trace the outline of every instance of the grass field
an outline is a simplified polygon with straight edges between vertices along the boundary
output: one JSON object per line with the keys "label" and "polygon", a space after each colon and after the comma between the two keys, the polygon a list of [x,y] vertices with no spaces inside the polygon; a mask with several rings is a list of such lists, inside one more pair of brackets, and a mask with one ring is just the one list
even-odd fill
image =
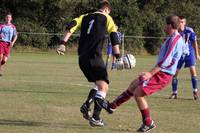
{"label": "grass field", "polygon": [[[90,85],[84,77],[79,69],[77,56],[73,55],[59,56],[54,53],[49,54],[13,53],[4,70],[4,76],[0,78],[0,133],[130,133],[134,133],[141,124],[141,117],[134,100],[130,100],[122,106],[112,115],[108,115],[104,110],[101,115],[107,125],[103,128],[94,128],[90,127],[87,121],[82,118],[79,109],[86,97],[88,93]],[[180,84],[179,99],[177,100],[169,100],[168,98],[170,94],[170,85],[162,91],[147,98],[151,109],[152,116],[157,126],[151,133],[200,133],[200,101],[193,101],[189,71],[184,68],[179,77]],[[141,71],[148,70],[152,67],[155,62],[156,56],[136,56],[137,60],[137,65],[133,70],[115,71],[109,71],[110,82],[110,90],[107,96],[107,100],[112,100],[124,90],[132,79],[136,77]],[[198,71],[200,69],[198,63]]]}

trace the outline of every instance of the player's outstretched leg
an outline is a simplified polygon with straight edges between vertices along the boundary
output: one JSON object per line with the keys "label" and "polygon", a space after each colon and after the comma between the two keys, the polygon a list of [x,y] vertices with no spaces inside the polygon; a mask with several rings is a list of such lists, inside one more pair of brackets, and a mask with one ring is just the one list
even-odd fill
{"label": "player's outstretched leg", "polygon": [[108,102],[108,107],[107,107],[110,112],[110,114],[114,112],[118,106],[119,106],[129,100],[133,95],[133,93],[132,93],[128,90],[125,91],[116,98],[113,102],[109,103]]}
{"label": "player's outstretched leg", "polygon": [[113,113],[112,107],[111,109],[109,105],[111,104],[109,102],[103,98],[99,98],[99,97],[95,99],[98,105],[102,108],[106,110],[109,114]]}
{"label": "player's outstretched leg", "polygon": [[85,118],[86,120],[90,120],[91,118],[90,114],[91,116],[91,111],[90,107],[94,100],[97,90],[97,88],[95,87],[92,89],[91,89],[88,95],[88,98],[87,99],[83,104],[80,109],[81,114],[82,112],[83,118]]}

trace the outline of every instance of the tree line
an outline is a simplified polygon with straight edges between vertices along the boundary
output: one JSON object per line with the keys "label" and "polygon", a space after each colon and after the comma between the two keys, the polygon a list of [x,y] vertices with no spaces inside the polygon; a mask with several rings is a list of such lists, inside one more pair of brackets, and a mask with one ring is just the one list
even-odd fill
{"label": "tree line", "polygon": [[[164,30],[164,21],[166,16],[171,14],[182,15],[186,17],[188,25],[194,29],[197,34],[197,37],[200,36],[200,2],[196,0],[129,0],[109,0],[112,6],[112,10],[111,15],[118,26],[120,31],[124,33],[127,36],[148,36],[159,37],[155,39],[153,38],[125,38],[125,49],[138,53],[145,51],[151,54],[157,54],[159,47],[164,38],[158,38],[166,36]],[[13,15],[13,22],[17,27],[18,32],[50,33],[63,33],[66,23],[78,16],[84,13],[89,13],[95,11],[97,4],[100,0],[0,0],[0,22],[4,21],[5,12],[10,11]],[[60,36],[56,35],[33,35],[23,33],[19,34],[18,45],[30,46],[43,49],[51,48],[58,44],[58,42]],[[72,43],[78,40],[76,38],[72,39]]]}

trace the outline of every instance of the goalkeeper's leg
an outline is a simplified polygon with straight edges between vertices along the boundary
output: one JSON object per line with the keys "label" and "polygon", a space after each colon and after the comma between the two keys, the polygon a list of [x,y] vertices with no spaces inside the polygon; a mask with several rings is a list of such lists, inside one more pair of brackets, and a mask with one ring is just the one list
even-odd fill
{"label": "goalkeeper's leg", "polygon": [[98,89],[96,85],[90,90],[90,91],[86,100],[81,107],[80,110],[83,115],[84,118],[88,120],[90,120],[90,113],[91,115],[90,111],[91,111],[90,107],[94,100],[96,93]]}
{"label": "goalkeeper's leg", "polygon": [[93,126],[104,126],[103,120],[100,118],[100,115],[102,108],[107,109],[108,105],[106,100],[105,102],[105,97],[102,97],[106,94],[102,91],[97,91],[97,93],[95,97],[94,109],[92,117],[90,121],[90,125]]}
{"label": "goalkeeper's leg", "polygon": [[106,94],[108,90],[108,83],[102,80],[98,80],[97,82],[96,80],[96,85],[98,86],[98,90],[95,96],[95,104],[92,119],[91,117],[90,124],[92,126],[104,126],[104,124],[101,118],[100,119],[100,115],[102,108],[107,109],[105,108],[109,106],[106,105],[108,105],[106,101],[105,100]]}

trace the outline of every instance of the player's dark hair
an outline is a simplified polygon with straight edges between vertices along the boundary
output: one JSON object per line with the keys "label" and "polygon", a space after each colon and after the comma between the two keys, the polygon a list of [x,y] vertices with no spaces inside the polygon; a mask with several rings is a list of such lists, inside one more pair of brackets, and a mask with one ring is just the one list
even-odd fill
{"label": "player's dark hair", "polygon": [[183,16],[181,15],[177,17],[181,18],[179,19],[187,19]]}
{"label": "player's dark hair", "polygon": [[97,7],[98,9],[102,9],[107,7],[108,8],[111,10],[111,6],[109,2],[107,0],[103,0],[101,1],[100,1]]}
{"label": "player's dark hair", "polygon": [[10,15],[12,16],[12,13],[9,11],[8,10],[5,14],[5,16]]}
{"label": "player's dark hair", "polygon": [[180,18],[176,15],[169,15],[171,16],[167,16],[166,19],[166,23],[167,25],[171,25],[173,29],[178,29],[180,24]]}

